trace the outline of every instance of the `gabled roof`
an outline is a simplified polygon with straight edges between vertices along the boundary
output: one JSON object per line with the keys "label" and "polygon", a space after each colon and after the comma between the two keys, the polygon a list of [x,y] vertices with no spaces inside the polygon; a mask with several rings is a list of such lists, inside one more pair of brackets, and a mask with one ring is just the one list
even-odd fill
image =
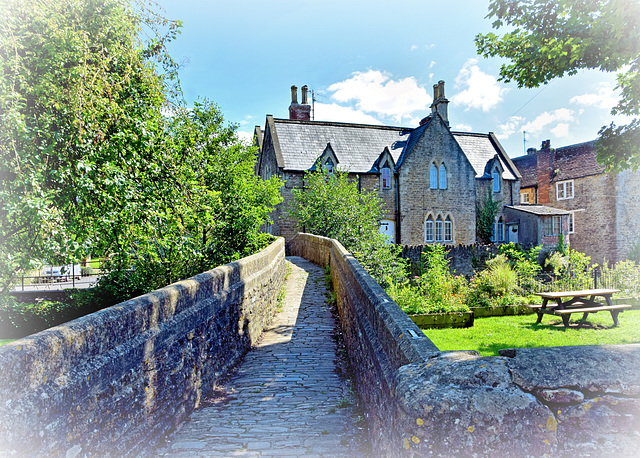
{"label": "gabled roof", "polygon": [[505,152],[501,148],[499,143],[491,133],[487,134],[460,132],[452,132],[455,139],[469,160],[476,173],[476,179],[485,176],[485,167],[487,163],[497,155],[503,169],[502,178],[506,180],[514,180],[521,177],[518,171]]}
{"label": "gabled roof", "polygon": [[329,142],[333,150],[340,161],[340,169],[345,169],[355,173],[363,173],[371,171],[375,161],[386,147],[396,163],[411,129],[396,127],[313,121],[303,121],[272,118],[274,128],[277,133],[279,149],[283,162],[282,166],[284,170],[306,171],[312,168],[315,162],[323,153]]}

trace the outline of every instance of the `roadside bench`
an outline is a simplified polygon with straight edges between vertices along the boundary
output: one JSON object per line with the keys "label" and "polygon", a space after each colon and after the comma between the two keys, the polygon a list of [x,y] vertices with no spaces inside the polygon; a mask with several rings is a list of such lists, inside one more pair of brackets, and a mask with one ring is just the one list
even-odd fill
{"label": "roadside bench", "polygon": [[[588,289],[590,290],[567,291],[540,293],[535,293],[544,299],[542,305],[530,305],[536,312],[538,316],[536,324],[540,323],[544,314],[549,314],[561,316],[565,327],[569,326],[570,315],[574,313],[583,313],[582,320],[586,320],[589,313],[596,313],[602,311],[610,311],[615,326],[618,326],[618,314],[624,310],[633,306],[625,304],[612,305],[611,296],[621,291],[614,289]],[[557,302],[556,306],[548,307],[549,300]],[[600,296],[605,302],[595,300]]]}

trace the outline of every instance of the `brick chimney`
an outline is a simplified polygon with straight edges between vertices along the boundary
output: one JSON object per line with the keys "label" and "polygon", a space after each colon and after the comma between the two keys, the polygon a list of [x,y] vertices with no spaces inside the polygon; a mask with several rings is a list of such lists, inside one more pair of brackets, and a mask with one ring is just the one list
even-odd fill
{"label": "brick chimney", "polygon": [[302,103],[298,105],[297,96],[297,86],[293,85],[291,88],[291,93],[292,99],[291,104],[289,108],[289,120],[297,120],[310,121],[311,107],[308,103],[307,98],[308,87],[306,85],[301,88],[302,92]]}
{"label": "brick chimney", "polygon": [[449,127],[448,115],[447,113],[449,100],[445,96],[444,85],[444,81],[440,80],[437,84],[433,86],[434,92],[434,100],[431,106],[432,114],[438,113],[446,124]]}

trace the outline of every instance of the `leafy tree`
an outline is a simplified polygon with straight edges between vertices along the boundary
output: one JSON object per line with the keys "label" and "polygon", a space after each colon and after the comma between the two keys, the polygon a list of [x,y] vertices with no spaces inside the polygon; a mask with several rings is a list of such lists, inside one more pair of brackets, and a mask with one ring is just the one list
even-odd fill
{"label": "leafy tree", "polygon": [[[557,77],[576,74],[580,69],[598,69],[608,72],[618,71],[617,88],[621,90],[621,99],[611,113],[637,117],[640,113],[640,34],[637,29],[640,22],[640,1],[634,0],[491,0],[488,17],[496,18],[492,25],[496,29],[506,27],[511,30],[501,36],[491,33],[485,35],[479,34],[476,38],[477,52],[485,57],[501,56],[510,59],[511,63],[503,64],[500,72],[502,82],[515,81],[519,87],[537,87]],[[600,129],[597,147],[598,160],[612,171],[627,169],[637,170],[640,166],[640,119],[634,118],[627,125],[617,126],[613,123]]]}
{"label": "leafy tree", "polygon": [[1,293],[17,270],[28,268],[33,261],[61,262],[87,254],[106,256],[113,272],[100,283],[112,301],[126,298],[248,254],[263,246],[269,237],[259,231],[273,205],[279,201],[279,180],[262,181],[252,175],[256,150],[242,143],[214,104],[204,101],[187,110],[181,97],[175,66],[164,46],[177,35],[180,23],[164,20],[143,0],[70,0],[63,2],[44,2],[37,0],[8,0],[0,4],[0,261]]}
{"label": "leafy tree", "polygon": [[[122,0],[71,0],[63,2],[45,2],[34,0],[5,0],[0,5],[0,274],[3,280],[0,290],[6,289],[9,280],[16,270],[30,267],[31,261],[46,258],[51,262],[88,253],[90,245],[123,245],[122,229],[134,216],[134,208],[140,201],[134,186],[155,154],[147,145],[166,101],[165,95],[174,75],[174,67],[164,51],[165,43],[175,36],[180,23],[167,21],[151,13],[141,4],[130,4]],[[143,29],[149,39],[142,41]]]}
{"label": "leafy tree", "polygon": [[298,229],[317,235],[333,238],[341,242],[345,248],[353,254],[363,266],[380,284],[385,285],[388,279],[403,279],[406,275],[405,261],[399,258],[400,247],[388,243],[384,235],[380,233],[379,222],[381,218],[381,200],[375,191],[358,190],[357,183],[349,181],[347,172],[331,173],[324,171],[306,173],[304,180],[304,189],[293,189],[294,199],[287,209],[288,213],[296,220]]}

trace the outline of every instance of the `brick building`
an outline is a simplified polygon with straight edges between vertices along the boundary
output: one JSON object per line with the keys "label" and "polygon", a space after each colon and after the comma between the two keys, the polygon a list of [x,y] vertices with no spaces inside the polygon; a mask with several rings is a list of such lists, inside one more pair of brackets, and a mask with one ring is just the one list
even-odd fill
{"label": "brick building", "polygon": [[543,142],[540,151],[530,147],[526,155],[512,160],[522,175],[520,195],[521,203],[549,205],[568,212],[567,231],[570,235],[572,248],[591,256],[592,262],[601,263],[605,260],[612,262],[623,260],[633,245],[640,241],[640,173],[628,171],[617,173],[605,173],[603,166],[598,163],[596,158],[595,141],[587,142],[554,149],[552,149],[549,140]]}
{"label": "brick building", "polygon": [[[494,135],[450,131],[448,117],[448,102],[444,93],[444,82],[440,81],[434,88],[434,98],[430,115],[424,118],[418,127],[412,128],[312,121],[306,86],[302,88],[302,104],[297,102],[297,87],[293,87],[289,119],[279,119],[267,114],[264,130],[257,126],[253,134],[260,151],[255,172],[266,179],[277,174],[285,183],[282,192],[284,200],[272,214],[273,224],[269,229],[274,235],[281,235],[288,239],[296,233],[295,222],[288,217],[283,207],[293,198],[291,189],[304,187],[304,173],[318,167],[348,170],[352,179],[357,180],[359,187],[377,191],[385,205],[380,229],[398,244],[418,245],[426,243],[471,244],[476,243],[476,205],[489,195],[507,205],[518,205],[520,193],[520,174]],[[495,220],[496,242],[506,241],[508,236],[506,215],[502,211]]]}

